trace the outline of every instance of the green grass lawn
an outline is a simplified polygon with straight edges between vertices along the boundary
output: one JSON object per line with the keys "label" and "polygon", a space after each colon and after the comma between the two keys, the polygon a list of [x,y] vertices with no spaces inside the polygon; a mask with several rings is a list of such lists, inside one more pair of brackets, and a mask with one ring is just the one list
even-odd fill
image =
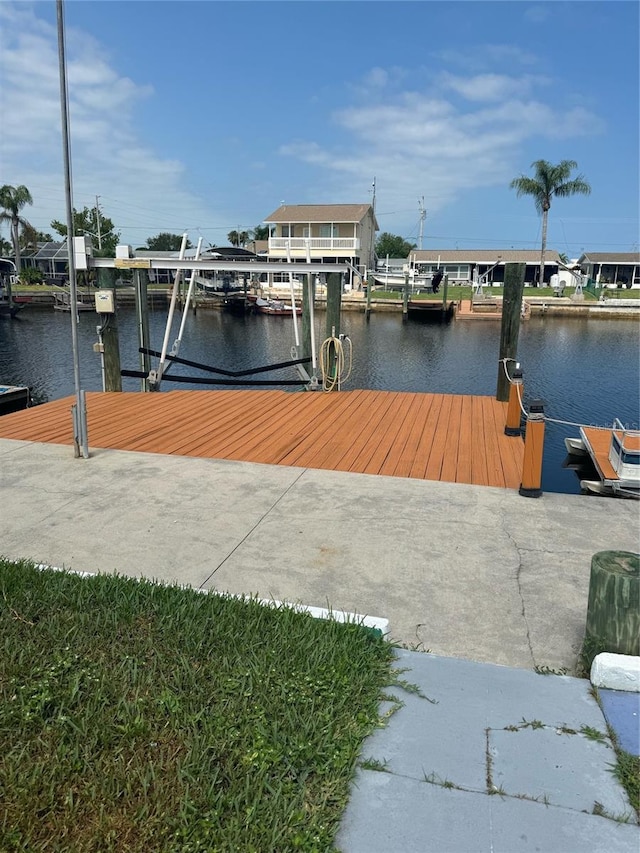
{"label": "green grass lawn", "polygon": [[[473,287],[466,285],[449,285],[447,291],[447,300],[456,301],[462,299],[471,299],[473,291]],[[554,291],[551,287],[540,288],[526,287],[524,291],[524,297],[555,298]],[[625,290],[606,290],[607,298],[640,298],[640,290]],[[388,291],[372,289],[372,299],[403,299],[402,290]],[[442,284],[437,295],[430,292],[417,292],[410,295],[410,299],[429,299],[442,301],[443,295],[443,288]],[[503,286],[484,287],[484,296],[489,297],[502,297],[504,290]],[[584,292],[585,301],[596,301],[594,296],[588,292]],[[564,296],[571,296],[575,292],[575,288],[565,288]]]}
{"label": "green grass lawn", "polygon": [[294,610],[265,607],[254,600],[215,596],[114,576],[85,578],[0,559],[0,626],[3,648],[0,660],[0,851],[119,851],[243,851],[331,851],[362,739],[378,724],[378,704],[384,687],[393,682],[393,647],[374,632],[358,625],[316,620]]}

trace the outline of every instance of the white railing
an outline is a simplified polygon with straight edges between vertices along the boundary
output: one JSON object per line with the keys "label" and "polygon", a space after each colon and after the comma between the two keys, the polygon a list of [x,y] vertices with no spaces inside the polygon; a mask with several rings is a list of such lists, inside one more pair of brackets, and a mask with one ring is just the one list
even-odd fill
{"label": "white railing", "polygon": [[330,237],[322,238],[293,237],[269,237],[269,251],[276,250],[285,250],[288,248],[293,251],[306,251],[307,245],[311,251],[324,250],[335,250],[360,251],[360,240],[356,238]]}

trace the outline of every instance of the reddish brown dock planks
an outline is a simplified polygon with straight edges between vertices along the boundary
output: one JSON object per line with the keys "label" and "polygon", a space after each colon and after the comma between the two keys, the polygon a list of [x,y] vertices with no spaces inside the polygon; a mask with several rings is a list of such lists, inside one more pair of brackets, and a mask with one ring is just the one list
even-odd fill
{"label": "reddish brown dock planks", "polygon": [[[238,390],[196,391],[192,390],[145,394],[138,392],[114,393],[87,392],[88,437],[90,447],[254,462],[503,487],[517,490],[521,480],[524,443],[518,438],[504,436],[506,405],[488,397],[358,390],[329,393],[293,393],[271,390]],[[71,407],[75,398],[70,397],[0,417],[0,438],[72,445]]]}

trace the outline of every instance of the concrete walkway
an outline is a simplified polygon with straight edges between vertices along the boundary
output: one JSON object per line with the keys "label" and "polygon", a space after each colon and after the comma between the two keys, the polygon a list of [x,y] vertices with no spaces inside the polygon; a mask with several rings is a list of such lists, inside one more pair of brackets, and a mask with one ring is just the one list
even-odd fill
{"label": "concrete walkway", "polygon": [[423,696],[394,691],[405,704],[364,745],[354,786],[336,841],[338,849],[346,853],[521,853],[528,851],[552,853],[636,853],[640,847],[640,832],[625,793],[611,772],[615,757],[602,714],[586,680],[538,674],[494,665],[401,651],[398,665],[408,668],[402,677],[418,686]]}
{"label": "concrete walkway", "polygon": [[532,500],[502,489],[304,469],[95,449],[90,459],[74,459],[69,447],[0,439],[0,504],[4,516],[0,553],[76,570],[125,573],[209,588],[387,617],[393,640],[438,654],[531,669],[539,665],[573,672],[583,637],[592,553],[608,549],[638,551],[639,518],[637,502],[551,493]]}
{"label": "concrete walkway", "polygon": [[589,681],[532,672],[535,667],[574,671],[584,631],[591,557],[597,550],[638,550],[638,503],[604,498],[547,494],[536,501],[502,489],[202,459],[96,450],[88,460],[74,458],[68,447],[0,439],[0,500],[3,516],[0,554],[82,571],[120,573],[384,617],[390,622],[390,637],[412,649],[430,650],[431,656],[402,650],[401,662],[412,670],[403,676],[437,704],[410,694],[401,697],[405,705],[365,746],[363,758],[373,758],[389,772],[360,769],[338,842],[344,853],[383,851],[390,853],[502,851],[506,852],[638,851],[638,827],[610,819],[631,815],[626,796],[607,768],[615,760],[608,737],[593,741],[583,729],[606,733],[605,719],[589,691]]}

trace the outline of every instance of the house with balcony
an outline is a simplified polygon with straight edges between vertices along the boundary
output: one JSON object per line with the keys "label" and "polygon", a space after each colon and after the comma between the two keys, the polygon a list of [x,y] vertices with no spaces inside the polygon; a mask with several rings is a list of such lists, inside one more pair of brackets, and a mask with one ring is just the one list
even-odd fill
{"label": "house with balcony", "polygon": [[336,204],[332,205],[282,205],[264,220],[269,229],[267,256],[269,260],[289,261],[293,264],[313,262],[350,264],[351,269],[345,285],[353,289],[359,288],[366,276],[367,270],[375,268],[375,243],[378,226],[372,204]]}

